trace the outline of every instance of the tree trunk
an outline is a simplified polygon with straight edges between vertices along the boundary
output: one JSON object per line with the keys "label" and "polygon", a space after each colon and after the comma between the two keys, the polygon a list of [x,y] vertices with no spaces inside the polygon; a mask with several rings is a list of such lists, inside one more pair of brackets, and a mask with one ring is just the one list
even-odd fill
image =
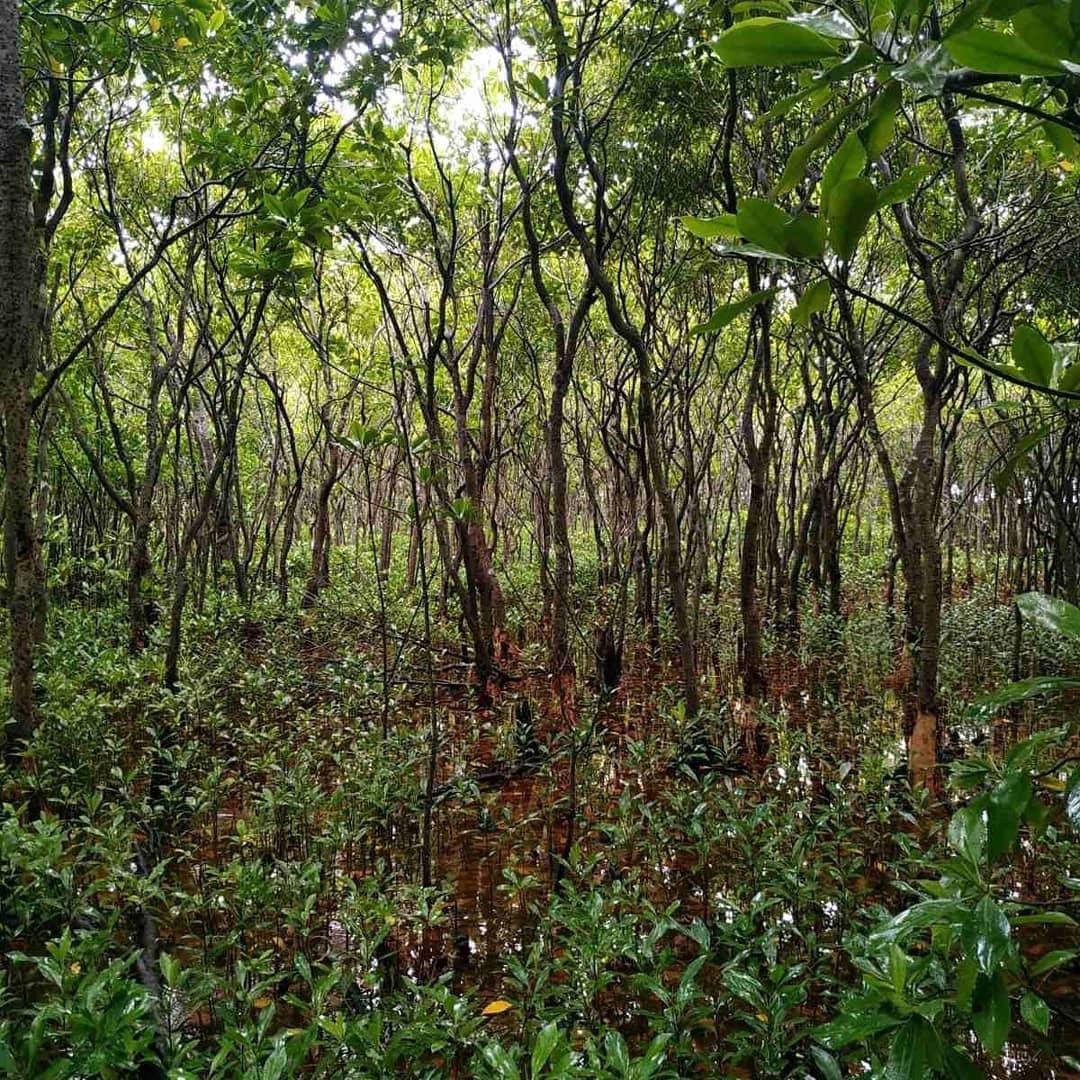
{"label": "tree trunk", "polygon": [[19,0],[0,0],[0,412],[3,418],[5,490],[4,541],[8,617],[11,637],[11,697],[12,719],[7,757],[13,762],[19,743],[31,737],[36,723],[34,693],[34,651],[44,632],[45,590],[38,540],[34,523],[30,456],[31,388],[39,364],[41,343],[42,251],[32,215],[31,130],[25,119],[19,57]]}

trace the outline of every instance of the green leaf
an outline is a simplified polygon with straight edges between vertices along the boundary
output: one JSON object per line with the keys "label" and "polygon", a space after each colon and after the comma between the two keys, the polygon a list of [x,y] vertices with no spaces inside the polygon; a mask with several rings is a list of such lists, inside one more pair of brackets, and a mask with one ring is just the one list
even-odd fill
{"label": "green leaf", "polygon": [[732,214],[724,214],[709,218],[701,218],[690,216],[684,216],[680,219],[681,223],[686,230],[696,237],[707,240],[722,236],[729,239],[736,239],[741,235],[736,224],[736,217]]}
{"label": "green leaf", "polygon": [[1017,772],[1005,778],[992,789],[987,807],[988,815],[987,828],[988,836],[987,851],[989,859],[995,860],[1012,847],[1018,835],[1022,815],[1032,794],[1032,784],[1027,772]]}
{"label": "green leaf", "polygon": [[1040,386],[1050,386],[1054,368],[1054,353],[1051,346],[1039,331],[1029,324],[1024,323],[1017,326],[1014,332],[1011,348],[1013,361],[1029,380]]}
{"label": "green leaf", "polygon": [[494,1074],[500,1080],[519,1080],[520,1075],[516,1065],[509,1053],[500,1043],[489,1043],[483,1047],[483,1055]]}
{"label": "green leaf", "polygon": [[973,954],[983,975],[993,975],[1009,956],[1011,949],[1011,930],[1008,918],[1001,906],[989,896],[984,896],[978,903],[962,936],[964,946],[969,955]]}
{"label": "green leaf", "polygon": [[1013,916],[1011,920],[1012,926],[1041,925],[1053,925],[1076,926],[1076,920],[1064,912],[1056,911],[1050,911],[1021,916]]}
{"label": "green leaf", "polygon": [[531,1076],[537,1077],[550,1057],[559,1039],[559,1030],[555,1021],[551,1021],[540,1030],[535,1041],[531,1057]]}
{"label": "green leaf", "polygon": [[957,810],[951,819],[948,829],[948,840],[953,849],[973,863],[980,864],[986,838],[985,809],[985,797],[980,797]]}
{"label": "green leaf", "polygon": [[785,229],[793,218],[770,201],[757,198],[748,198],[740,201],[736,218],[736,224],[740,234],[751,243],[759,246],[767,251],[785,252]]}
{"label": "green leaf", "polygon": [[796,148],[789,157],[781,177],[770,194],[774,197],[792,192],[804,176],[811,156],[831,139],[844,119],[855,106],[850,105],[838,110],[812,133],[810,137]]}
{"label": "green leaf", "polygon": [[864,135],[866,155],[871,162],[876,161],[892,141],[895,129],[896,117],[902,98],[902,85],[895,81],[891,81],[883,92],[875,101]]}
{"label": "green leaf", "polygon": [[693,327],[692,333],[697,334],[716,333],[731,323],[735,318],[777,293],[777,287],[753,293],[739,301],[717,308],[707,322]]}
{"label": "green leaf", "polygon": [[836,1060],[826,1049],[812,1043],[809,1049],[809,1053],[822,1080],[843,1080],[840,1067]]}
{"label": "green leaf", "polygon": [[1008,1034],[1011,1020],[1009,995],[1003,972],[999,970],[992,977],[980,974],[972,999],[972,1024],[985,1051],[992,1056],[1000,1053]]}
{"label": "green leaf", "polygon": [[1030,975],[1035,976],[1040,976],[1056,968],[1072,962],[1080,955],[1077,950],[1066,949],[1062,950],[1054,950],[1045,954],[1035,963],[1030,968]]}
{"label": "green leaf", "polygon": [[951,1046],[945,1046],[943,1050],[942,1064],[945,1076],[952,1080],[985,1080],[985,1075],[982,1070],[975,1065],[965,1053]]}
{"label": "green leaf", "polygon": [[1069,637],[1080,639],[1080,609],[1065,601],[1037,592],[1030,592],[1017,597],[1017,604],[1025,618],[1031,619],[1056,632]]}
{"label": "green leaf", "polygon": [[1047,139],[1056,151],[1064,157],[1074,160],[1080,156],[1080,144],[1070,130],[1058,124],[1047,121],[1042,124],[1042,129]]}
{"label": "green leaf", "polygon": [[781,66],[831,58],[836,55],[837,47],[834,42],[811,29],[786,20],[767,17],[758,17],[741,21],[720,35],[713,47],[716,54],[726,66],[734,68],[757,66]]}
{"label": "green leaf", "polygon": [[862,141],[856,132],[850,132],[825,166],[820,184],[821,195],[820,200],[822,212],[827,214],[829,195],[839,183],[859,176],[865,167],[867,160],[867,154]]}
{"label": "green leaf", "polygon": [[1024,1021],[1034,1029],[1044,1035],[1048,1034],[1050,1017],[1050,1011],[1046,1002],[1040,997],[1030,991],[1023,993],[1020,1003],[1020,1014]]}
{"label": "green leaf", "polygon": [[866,995],[861,995],[843,1002],[841,1014],[816,1030],[815,1037],[828,1048],[835,1050],[854,1042],[863,1042],[877,1034],[897,1026],[902,1020],[893,1013],[884,1011],[880,1006],[880,1000]]}
{"label": "green leaf", "polygon": [[630,1055],[625,1039],[618,1030],[609,1030],[606,1034],[604,1039],[605,1053],[608,1065],[615,1069],[617,1074],[625,1076],[629,1073],[630,1065]]}
{"label": "green leaf", "polygon": [[529,88],[535,97],[542,101],[546,101],[549,93],[549,87],[547,81],[535,72],[528,72],[526,75],[526,81]]}
{"label": "green leaf", "polygon": [[783,234],[784,252],[797,258],[808,259],[820,258],[824,255],[826,240],[826,226],[824,220],[811,214],[800,214],[784,227]]}
{"label": "green leaf", "polygon": [[940,1060],[940,1043],[934,1028],[926,1019],[916,1014],[910,1017],[895,1033],[892,1040],[886,1072],[887,1080],[921,1080],[929,1075],[934,1063]]}
{"label": "green leaf", "polygon": [[1074,359],[1071,363],[1064,367],[1060,373],[1057,380],[1057,388],[1062,390],[1071,391],[1080,391],[1080,360]]}
{"label": "green leaf", "polygon": [[946,39],[943,44],[954,62],[979,72],[990,74],[1060,76],[1066,72],[1066,67],[1050,56],[1033,48],[1017,35],[978,27],[959,32]]}
{"label": "green leaf", "polygon": [[933,166],[923,164],[914,166],[906,170],[895,180],[884,186],[878,193],[878,209],[884,208],[909,199],[913,196],[923,182],[933,171]]}
{"label": "green leaf", "polygon": [[1080,678],[1053,676],[1036,676],[1010,683],[991,694],[976,699],[967,709],[969,716],[976,718],[988,716],[1002,707],[1017,703],[1044,694],[1076,687],[1080,687]]}
{"label": "green leaf", "polygon": [[831,37],[851,41],[855,40],[859,37],[858,30],[845,16],[836,12],[820,8],[812,13],[800,13],[790,17],[787,22],[808,27],[827,37]]}
{"label": "green leaf", "polygon": [[808,326],[810,317],[827,309],[831,296],[831,286],[828,280],[822,279],[807,288],[791,312],[792,321],[797,325]]}
{"label": "green leaf", "polygon": [[943,925],[955,927],[961,925],[968,916],[968,909],[958,901],[949,899],[933,899],[920,902],[893,917],[873,931],[869,937],[872,943],[897,941],[928,928]]}
{"label": "green leaf", "polygon": [[1015,14],[1012,20],[1013,29],[1023,42],[1039,53],[1061,60],[1071,58],[1076,46],[1076,35],[1070,19],[1070,8],[1068,4],[1044,3],[1026,7]]}
{"label": "green leaf", "polygon": [[736,968],[729,968],[723,972],[723,981],[727,989],[733,994],[758,1009],[764,1009],[764,988],[759,980],[749,973]]}
{"label": "green leaf", "polygon": [[947,76],[953,68],[952,62],[939,43],[924,50],[907,63],[892,70],[895,78],[913,87],[918,93],[936,96],[942,92]]}
{"label": "green leaf", "polygon": [[840,182],[830,195],[828,212],[829,238],[832,248],[843,261],[850,261],[863,234],[877,208],[877,192],[872,182],[865,178],[859,177]]}
{"label": "green leaf", "polygon": [[1071,774],[1067,784],[1065,800],[1065,815],[1075,829],[1080,830],[1080,768],[1075,768]]}

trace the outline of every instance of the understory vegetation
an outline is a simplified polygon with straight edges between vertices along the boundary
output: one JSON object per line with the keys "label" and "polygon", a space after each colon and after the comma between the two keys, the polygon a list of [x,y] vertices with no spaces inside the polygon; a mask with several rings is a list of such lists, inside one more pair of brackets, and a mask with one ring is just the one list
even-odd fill
{"label": "understory vegetation", "polygon": [[1080,1075],[1080,313],[1074,264],[1080,252],[1080,2],[984,0],[808,4],[776,0],[285,0],[0,0],[0,400],[4,525],[0,724],[0,1075],[24,1078],[428,1078],[641,1080],[688,1077],[1063,1078]]}

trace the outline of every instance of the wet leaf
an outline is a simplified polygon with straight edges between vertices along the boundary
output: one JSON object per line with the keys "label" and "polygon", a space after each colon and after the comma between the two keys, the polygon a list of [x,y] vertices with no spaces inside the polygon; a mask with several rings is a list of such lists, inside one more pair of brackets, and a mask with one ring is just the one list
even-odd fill
{"label": "wet leaf", "polygon": [[1037,592],[1030,592],[1018,596],[1016,602],[1024,617],[1040,623],[1051,630],[1069,637],[1080,638],[1080,609],[1065,601]]}
{"label": "wet leaf", "polygon": [[1049,1031],[1050,1011],[1046,1002],[1041,997],[1029,991],[1022,996],[1020,1003],[1020,1014],[1024,1021],[1030,1026],[1044,1035]]}
{"label": "wet leaf", "polygon": [[995,1055],[999,1053],[1007,1037],[1011,1019],[1009,995],[1003,974],[1000,970],[992,977],[980,974],[972,999],[972,1024],[987,1054]]}

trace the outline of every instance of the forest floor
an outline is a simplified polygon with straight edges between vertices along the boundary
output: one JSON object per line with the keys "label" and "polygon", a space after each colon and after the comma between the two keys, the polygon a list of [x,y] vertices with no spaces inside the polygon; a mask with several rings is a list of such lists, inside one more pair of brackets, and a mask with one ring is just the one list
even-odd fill
{"label": "forest floor", "polygon": [[[770,870],[763,850],[776,843],[777,815],[778,806],[804,823],[812,843],[787,851],[788,884],[772,921],[788,944],[812,938],[838,981],[856,976],[842,949],[847,907],[895,910],[905,897],[895,870],[915,845],[934,846],[958,800],[914,806],[906,789],[899,706],[886,678],[880,687],[843,685],[825,656],[808,662],[779,654],[768,661],[770,695],[760,717],[767,736],[757,752],[746,751],[739,702],[722,698],[718,689],[731,675],[719,660],[707,675],[705,733],[721,756],[706,769],[682,760],[680,717],[670,707],[679,673],[641,640],[627,645],[626,673],[615,693],[597,696],[590,677],[580,679],[581,700],[570,723],[547,672],[514,662],[488,704],[478,704],[464,664],[452,661],[434,672],[437,686],[432,699],[425,667],[400,674],[408,689],[393,702],[393,724],[422,732],[434,707],[439,728],[431,861],[439,899],[417,920],[396,920],[378,962],[409,978],[427,982],[445,974],[454,990],[500,1004],[515,996],[507,977],[507,957],[526,955],[537,934],[537,917],[565,884],[602,891],[632,880],[637,901],[697,926],[735,920],[748,887],[766,883]],[[382,890],[387,873],[420,873],[417,822],[396,820],[366,852],[347,845],[339,854],[339,871],[355,882],[375,881]],[[1080,1057],[1080,1028],[1062,1021],[1051,1034],[1052,1054],[1018,1029],[998,1063],[985,1063],[989,1075],[1021,1078],[1080,1076],[1061,1065],[1059,1053]],[[619,977],[617,956],[604,957],[615,966],[590,1003],[595,1015],[643,1044],[650,1030],[639,983]],[[368,639],[318,641],[306,628],[296,637],[296,659],[315,686],[350,656],[378,665],[377,647]],[[1058,714],[1045,712],[1020,724],[999,719],[990,731],[961,727],[946,750],[953,757],[991,740],[999,749],[1052,724]],[[329,800],[341,780],[335,755],[352,734],[332,720],[311,733],[326,753],[315,765]],[[1038,901],[1054,892],[1053,870],[1034,859],[1016,869],[1013,895]],[[1080,974],[1058,973],[1042,988],[1067,1015],[1080,1016]],[[1022,949],[1030,959],[1077,943],[1075,931],[1041,927],[1028,933]],[[325,953],[350,954],[349,929],[330,897],[322,910]],[[813,985],[788,1020],[794,1028],[828,1020],[828,994]],[[231,857],[220,830],[233,833],[251,809],[240,800],[218,816],[215,847],[203,851],[211,861]],[[674,988],[697,952],[692,937],[683,935],[662,972],[662,983]],[[244,628],[245,657],[256,671],[273,660],[263,649],[265,627],[251,622]],[[738,808],[750,830],[704,827],[720,806]],[[819,829],[827,858],[837,860],[830,888],[811,868]],[[844,829],[833,832],[821,823],[837,799],[853,804]],[[278,836],[276,854],[304,857],[303,836]],[[701,1047],[731,1034],[705,1021],[694,1036]],[[511,1036],[522,1019],[509,1009],[488,1021]],[[282,930],[270,942],[283,951],[313,944]],[[700,980],[718,987],[721,972],[706,964]],[[728,1075],[756,1075],[751,1065],[734,1063]],[[555,970],[552,979],[566,983],[574,972]],[[300,711],[319,710],[318,692]],[[295,717],[284,716],[281,731],[285,738]],[[417,786],[424,782],[420,763],[413,759]],[[244,785],[270,781],[247,774]]]}
{"label": "forest floor", "polygon": [[[584,1046],[591,1031],[616,1031],[639,1053],[657,1031],[671,1031],[682,1075],[788,1076],[810,1034],[833,1017],[844,994],[859,981],[859,949],[877,924],[912,903],[916,883],[940,874],[955,791],[937,805],[908,792],[898,702],[886,668],[868,662],[849,641],[842,654],[773,655],[769,662],[770,696],[757,717],[764,741],[749,752],[728,649],[708,658],[701,724],[691,730],[677,703],[677,671],[642,640],[628,640],[620,688],[601,696],[583,669],[572,718],[565,714],[537,647],[524,647],[483,706],[449,633],[433,655],[410,641],[386,654],[393,677],[383,685],[383,640],[369,621],[330,611],[309,616],[211,612],[191,625],[188,678],[176,701],[163,704],[150,661],[127,658],[105,612],[71,618],[46,682],[54,741],[37,764],[46,813],[70,824],[72,878],[109,909],[131,886],[118,824],[102,823],[103,807],[127,805],[125,823],[144,818],[152,735],[170,708],[177,735],[164,817],[172,822],[153,883],[161,950],[192,977],[175,999],[177,1035],[213,1047],[255,1017],[270,1034],[300,1032],[312,1016],[313,969],[334,975],[326,1001],[349,1017],[386,1017],[411,1039],[410,1064],[389,1069],[394,1075],[472,1076],[464,1049],[484,1033],[512,1046],[553,1018]],[[1080,973],[1073,962],[1044,975],[1038,989],[1054,1008],[1046,1037],[1017,1023],[988,1076],[1066,1078],[1080,1053]],[[1014,899],[1052,905],[1074,869],[1075,844],[1024,844],[1002,885]],[[984,723],[953,721],[947,751],[954,758],[1002,748],[1060,721],[1074,701]],[[1028,960],[1080,945],[1076,925],[1024,926],[1018,944]],[[993,674],[985,641],[963,639],[959,614],[952,633],[980,661],[957,660],[958,701]],[[686,749],[703,738],[713,751],[707,764]]]}

